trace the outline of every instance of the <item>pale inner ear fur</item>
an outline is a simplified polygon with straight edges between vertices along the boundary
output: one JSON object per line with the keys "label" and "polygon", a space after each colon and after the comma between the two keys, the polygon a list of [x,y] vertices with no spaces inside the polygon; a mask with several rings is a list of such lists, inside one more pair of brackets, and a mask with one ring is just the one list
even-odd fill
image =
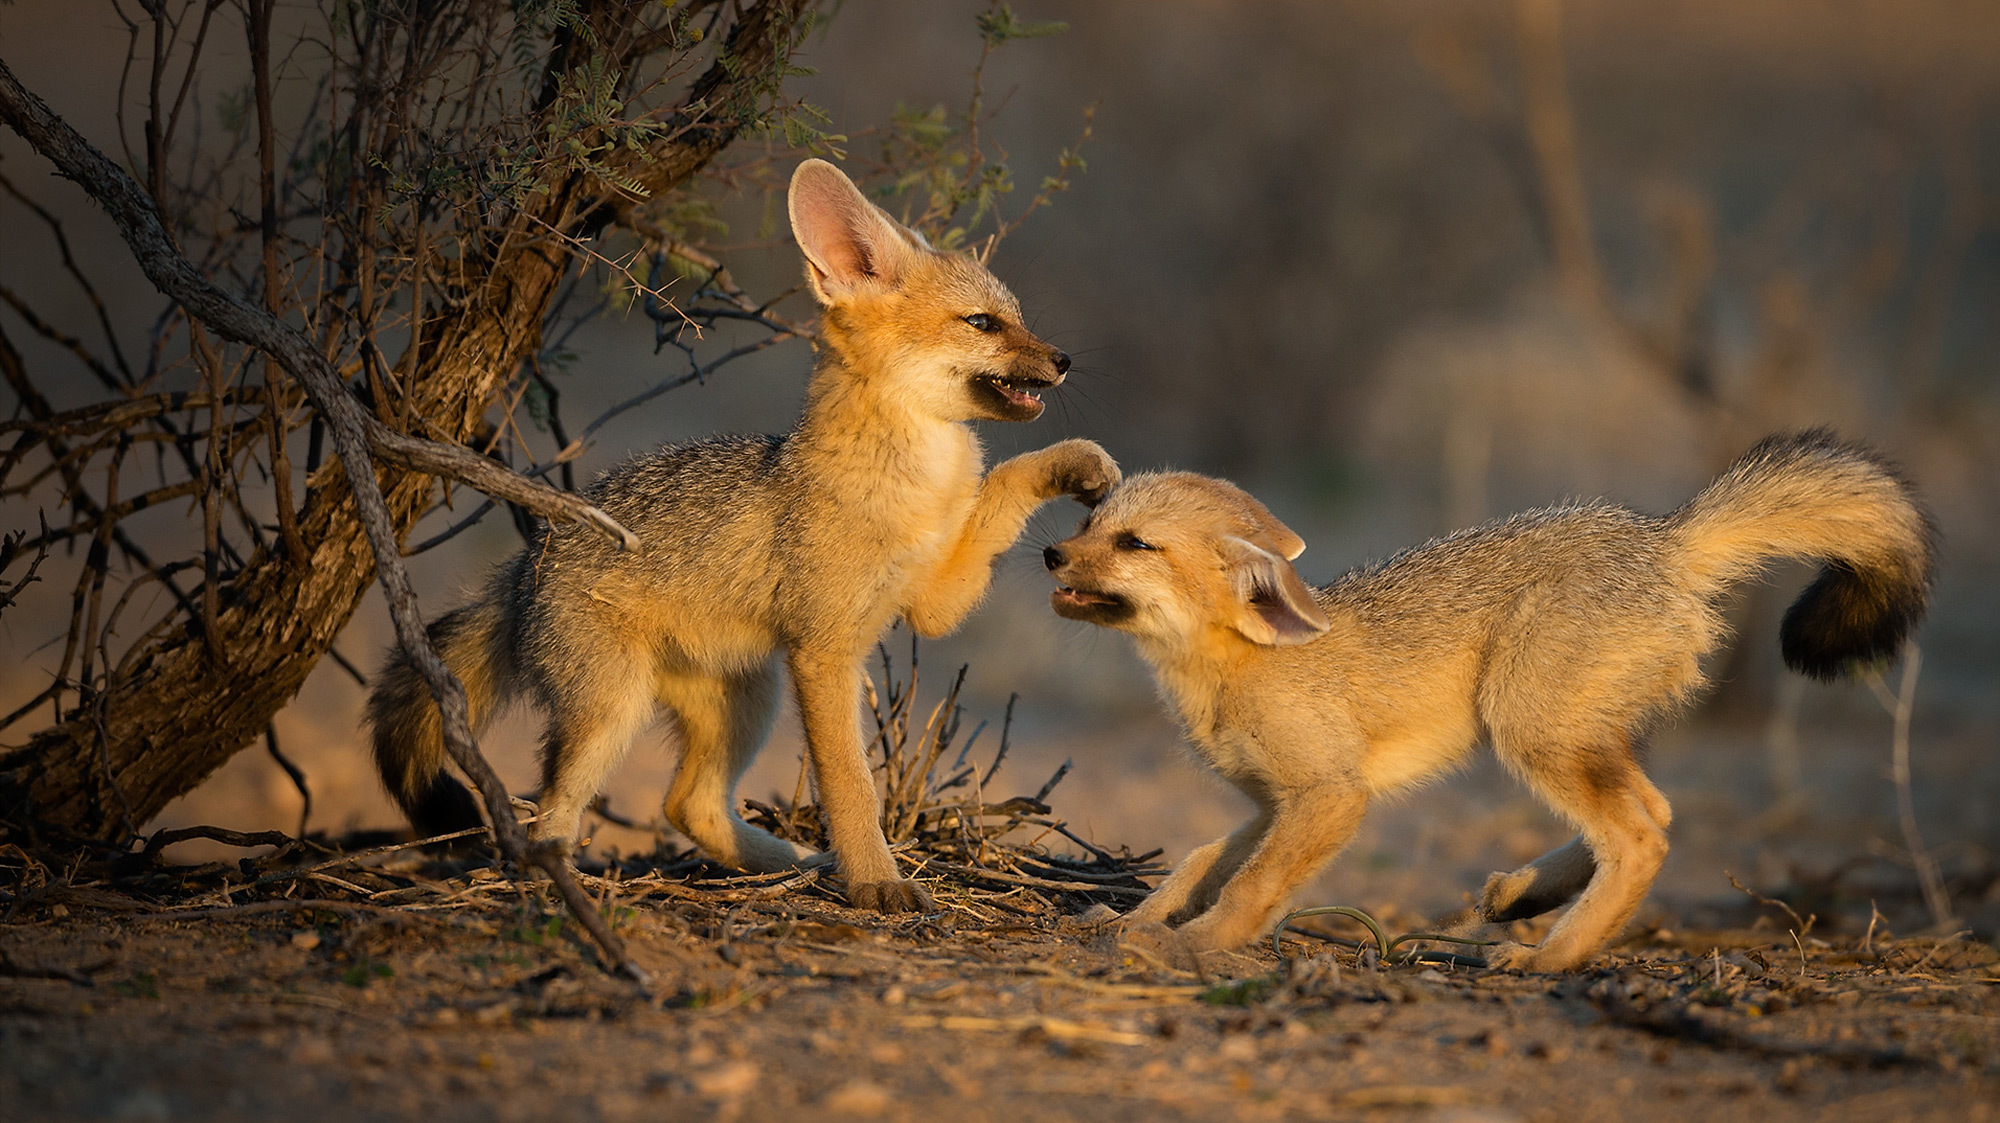
{"label": "pale inner ear fur", "polygon": [[820,303],[831,304],[865,286],[897,287],[914,253],[925,244],[921,236],[899,224],[867,199],[844,173],[825,160],[806,160],[795,170],[787,198],[793,232],[807,262],[809,280]]}
{"label": "pale inner ear fur", "polygon": [[1247,540],[1231,537],[1223,539],[1222,545],[1238,601],[1231,625],[1252,642],[1270,646],[1308,643],[1325,632],[1332,626],[1290,561]]}

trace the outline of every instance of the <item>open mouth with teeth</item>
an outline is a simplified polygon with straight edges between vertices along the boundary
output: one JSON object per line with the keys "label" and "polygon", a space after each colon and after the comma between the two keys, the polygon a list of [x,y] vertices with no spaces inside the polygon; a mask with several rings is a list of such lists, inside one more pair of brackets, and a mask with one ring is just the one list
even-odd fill
{"label": "open mouth with teeth", "polygon": [[1100,623],[1110,623],[1129,617],[1134,612],[1131,602],[1118,594],[1078,589],[1067,585],[1059,587],[1051,596],[1051,604],[1057,614],[1068,618]]}
{"label": "open mouth with teeth", "polygon": [[1062,379],[1045,379],[1011,375],[985,374],[974,377],[973,382],[993,403],[1002,415],[1034,418],[1045,408],[1038,392],[1057,386]]}

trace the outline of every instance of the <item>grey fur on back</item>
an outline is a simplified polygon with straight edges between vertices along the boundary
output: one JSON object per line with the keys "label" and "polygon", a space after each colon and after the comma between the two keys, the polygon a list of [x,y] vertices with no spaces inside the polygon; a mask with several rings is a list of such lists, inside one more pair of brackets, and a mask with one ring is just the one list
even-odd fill
{"label": "grey fur on back", "polygon": [[[431,640],[446,664],[465,684],[474,732],[481,732],[507,703],[525,690],[546,698],[556,680],[575,670],[574,660],[588,657],[561,625],[564,598],[589,598],[592,576],[621,555],[604,537],[538,521],[526,546],[495,569],[477,599],[441,616],[428,627]],[[776,435],[710,437],[630,459],[593,479],[582,494],[650,543],[744,539],[732,553],[766,552],[775,530],[766,505],[745,502],[745,492],[776,487],[784,438]],[[422,837],[481,826],[478,802],[449,772],[437,711],[426,685],[400,648],[391,646],[370,695],[367,712],[377,767],[386,787]],[[756,580],[701,580],[715,570],[689,551],[655,549],[625,561],[642,580],[693,594],[755,600]]]}

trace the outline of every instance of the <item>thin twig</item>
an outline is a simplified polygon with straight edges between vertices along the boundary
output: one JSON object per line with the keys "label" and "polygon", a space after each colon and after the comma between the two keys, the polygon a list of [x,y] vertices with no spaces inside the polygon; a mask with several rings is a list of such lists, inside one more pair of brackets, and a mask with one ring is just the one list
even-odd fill
{"label": "thin twig", "polygon": [[1729,872],[1725,870],[1725,876],[1732,886],[1758,903],[1783,910],[1791,919],[1796,938],[1802,938],[1810,933],[1817,918],[1816,914],[1803,920],[1787,902],[1766,896],[1744,885]]}
{"label": "thin twig", "polygon": [[1906,847],[1934,926],[1939,931],[1949,930],[1955,923],[1949,896],[1937,864],[1924,845],[1915,812],[1910,762],[1910,730],[1914,706],[1914,695],[1922,661],[1921,650],[1914,640],[1905,640],[1903,647],[1903,668],[1896,693],[1891,695],[1878,669],[1870,668],[1863,677],[1893,720],[1892,749],[1892,779],[1896,790],[1899,819]]}

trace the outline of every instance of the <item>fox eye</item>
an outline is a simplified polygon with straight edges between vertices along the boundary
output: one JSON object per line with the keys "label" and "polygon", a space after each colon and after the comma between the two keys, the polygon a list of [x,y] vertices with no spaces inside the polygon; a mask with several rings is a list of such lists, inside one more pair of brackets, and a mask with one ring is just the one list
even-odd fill
{"label": "fox eye", "polygon": [[999,332],[1003,326],[1002,322],[996,317],[990,314],[981,312],[968,315],[963,318],[965,322],[980,332],[989,334]]}
{"label": "fox eye", "polygon": [[1157,551],[1158,547],[1145,541],[1134,534],[1128,533],[1120,537],[1117,544],[1120,549],[1146,551]]}

